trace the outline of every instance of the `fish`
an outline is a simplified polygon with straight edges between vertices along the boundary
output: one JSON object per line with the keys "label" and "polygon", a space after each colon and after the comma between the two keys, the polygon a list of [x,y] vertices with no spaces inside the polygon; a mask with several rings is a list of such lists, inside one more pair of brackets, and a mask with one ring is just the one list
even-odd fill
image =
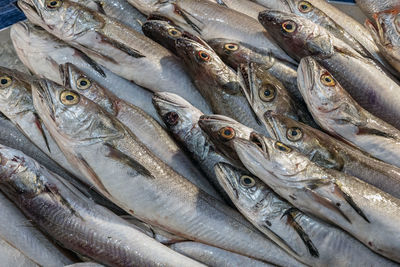
{"label": "fish", "polygon": [[178,59],[166,49],[145,36],[111,18],[68,0],[55,0],[54,7],[48,7],[52,1],[46,0],[22,0],[18,2],[21,8],[31,22],[40,26],[52,34],[85,53],[96,62],[122,77],[152,91],[170,91],[183,96],[203,111],[210,111],[207,103],[192,83]]}
{"label": "fish", "polygon": [[59,65],[67,63],[71,63],[83,70],[89,77],[121,98],[141,108],[155,119],[162,123],[151,103],[152,93],[141,87],[115,74],[98,64],[81,51],[70,46],[49,33],[46,30],[27,21],[22,21],[11,26],[10,32],[10,36],[17,54],[25,66],[29,68],[30,72],[36,75],[53,81],[62,85],[64,79],[60,76]]}
{"label": "fish", "polygon": [[264,263],[260,261],[221,249],[197,242],[192,242],[188,241],[174,244],[173,243],[170,247],[174,250],[182,254],[197,260],[209,266],[229,267],[232,266],[243,266],[262,267],[275,266],[267,263]]}
{"label": "fish", "polygon": [[225,200],[229,203],[230,199],[219,183],[214,170],[214,165],[220,162],[230,162],[218,152],[202,131],[198,125],[199,118],[204,114],[184,99],[177,95],[165,92],[155,93],[153,99],[153,103],[168,129],[178,143],[182,144],[184,148],[188,151],[194,160],[204,172],[209,180],[223,198]]}
{"label": "fish", "polygon": [[169,135],[165,129],[141,109],[119,98],[109,91],[88,77],[74,65],[68,63],[61,66],[60,70],[64,79],[64,86],[78,92],[99,105],[106,111],[114,116],[130,130],[150,151],[177,172],[194,184],[209,194],[218,199],[222,200],[220,196],[214,189],[207,179],[197,168],[191,160]]}
{"label": "fish", "polygon": [[256,3],[250,1],[234,0],[208,0],[221,6],[223,6],[244,14],[256,20],[258,19],[258,14],[266,9],[265,8],[265,7]]}
{"label": "fish", "polygon": [[227,140],[237,153],[242,162],[252,174],[259,178],[268,185],[271,189],[297,208],[306,213],[327,221],[341,228],[356,238],[373,251],[399,263],[398,251],[400,247],[398,240],[400,235],[399,230],[398,210],[400,206],[400,200],[354,177],[335,170],[323,168],[312,162],[304,155],[280,142],[253,132],[252,141],[236,138]]}
{"label": "fish", "polygon": [[28,266],[26,267],[40,266],[24,255],[23,252],[13,247],[5,240],[1,238],[0,239],[0,258],[2,262],[5,266]]}
{"label": "fish", "polygon": [[[236,11],[206,0],[169,0],[167,1],[161,1],[157,3],[157,9],[152,14],[157,17],[163,17],[190,33],[194,35],[198,35],[206,41],[216,38],[224,38],[233,39],[244,42],[269,52],[275,57],[296,65],[296,61],[286,54],[273,40],[267,31],[254,19],[246,15]],[[137,2],[146,2],[146,0],[131,0]]]}
{"label": "fish", "polygon": [[74,91],[46,80],[41,80],[32,86],[32,91],[35,107],[52,135],[68,158],[76,167],[86,174],[86,178],[91,180],[91,185],[109,199],[130,214],[146,223],[160,227],[169,232],[190,240],[194,240],[275,264],[287,266],[298,266],[299,263],[262,235],[238,213],[200,189],[175,172],[147,149],[129,129],[98,105]]}
{"label": "fish", "polygon": [[[287,247],[296,258],[310,266],[342,266],[365,265],[395,266],[396,264],[374,253],[355,239],[343,231],[324,222],[307,215],[284,200],[275,193],[259,179],[246,171],[239,170],[231,165],[224,163],[219,163],[215,166],[217,175],[239,210],[250,221],[260,230],[283,247]],[[336,253],[341,256],[337,257]]]}
{"label": "fish", "polygon": [[298,78],[299,88],[313,117],[322,128],[329,133],[349,142],[355,146],[365,151],[376,158],[399,167],[400,167],[400,131],[394,127],[374,116],[361,107],[346,91],[336,79],[330,74],[328,70],[321,66],[311,57],[306,57],[301,61],[298,73]]}
{"label": "fish", "polygon": [[105,266],[94,262],[83,262],[81,263],[77,263],[69,265],[63,266],[66,267],[100,267]]}
{"label": "fish", "polygon": [[334,37],[323,28],[304,18],[299,17],[292,14],[283,13],[278,11],[269,11],[260,14],[260,20],[263,25],[267,27],[276,40],[287,50],[300,57],[312,56],[320,64],[327,69],[361,106],[374,115],[400,129],[400,121],[397,119],[400,115],[400,100],[397,96],[400,91],[400,87],[395,78],[386,72],[378,65],[375,62],[361,56],[348,45]]}
{"label": "fish", "polygon": [[122,219],[103,207],[86,198],[70,184],[58,176],[50,172],[36,162],[19,151],[1,146],[0,151],[1,158],[0,169],[1,174],[0,185],[0,190],[15,203],[29,219],[33,221],[39,228],[66,248],[96,261],[112,266],[135,266],[139,265],[154,266],[205,266],[170,249],[132,227]]}
{"label": "fish", "polygon": [[355,0],[355,1],[357,5],[372,23],[373,22],[375,21],[375,14],[378,13],[385,11],[390,10],[399,6],[399,2],[396,0],[382,0],[378,1],[374,0]]}
{"label": "fish", "polygon": [[273,138],[289,146],[297,149],[312,161],[323,167],[337,170],[358,178],[392,195],[397,198],[400,198],[400,168],[376,159],[368,154],[321,131],[282,115],[271,112],[265,115],[265,119],[271,126],[274,131]]}
{"label": "fish", "polygon": [[248,102],[245,95],[239,78],[235,71],[225,65],[215,52],[205,44],[200,43],[188,38],[179,38],[176,42],[176,48],[178,53],[185,64],[189,73],[200,92],[209,103],[214,113],[228,116],[244,124],[268,135],[266,130],[258,119],[252,108]]}
{"label": "fish", "polygon": [[217,38],[206,41],[208,44],[226,64],[235,70],[239,69],[240,65],[244,64],[255,63],[262,66],[266,70],[282,82],[282,83],[288,90],[298,101],[302,101],[301,95],[297,87],[297,65],[284,61],[278,59],[266,50],[254,47],[244,42],[241,42],[237,40],[221,38]]}

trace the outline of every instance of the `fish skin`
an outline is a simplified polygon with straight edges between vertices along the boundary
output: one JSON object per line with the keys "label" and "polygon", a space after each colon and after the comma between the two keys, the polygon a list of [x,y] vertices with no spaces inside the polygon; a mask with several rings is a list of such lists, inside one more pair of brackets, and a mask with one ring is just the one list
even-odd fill
{"label": "fish skin", "polygon": [[141,87],[123,78],[118,76],[102,66],[99,65],[89,58],[82,52],[55,37],[40,27],[34,25],[26,20],[15,24],[11,27],[10,34],[15,49],[19,57],[32,73],[37,75],[54,81],[60,84],[64,83],[59,71],[59,65],[69,62],[80,68],[92,79],[111,91],[119,97],[141,108],[161,123],[154,108],[151,104],[152,93]]}
{"label": "fish skin", "polygon": [[199,34],[201,38],[207,41],[216,38],[224,38],[233,39],[247,43],[255,47],[269,51],[275,57],[293,64],[297,62],[287,55],[280,47],[276,45],[272,38],[256,20],[246,15],[211,2],[206,0],[182,0],[170,1],[171,0],[157,3],[157,9],[153,14],[157,16],[161,16],[166,18],[186,31],[194,35]]}
{"label": "fish skin", "polygon": [[229,267],[234,266],[244,266],[261,267],[276,266],[270,264],[261,262],[251,258],[234,253],[218,248],[214,247],[204,244],[196,242],[179,242],[181,243],[172,244],[170,247],[174,250],[182,254],[197,260],[209,266]]}
{"label": "fish skin", "polygon": [[377,13],[391,9],[392,9],[399,5],[399,2],[396,0],[355,0],[355,1],[357,5],[367,17],[367,18],[373,22],[375,21],[374,16]]}
{"label": "fish skin", "polygon": [[15,248],[11,245],[5,240],[1,238],[0,241],[0,259],[4,265],[5,266],[26,267],[37,267],[40,266],[24,255],[23,252]]}
{"label": "fish skin", "polygon": [[36,223],[39,228],[65,247],[81,255],[111,266],[203,266],[203,265],[177,253],[137,230],[133,228],[126,222],[105,208],[96,204],[79,193],[75,188],[60,177],[48,171],[36,162],[19,151],[2,146],[0,147],[1,163],[0,167],[1,175],[0,188],[23,212],[28,218]]}
{"label": "fish skin", "polygon": [[[277,11],[268,11],[260,14],[260,19],[264,26],[269,28],[278,42],[289,52],[290,51],[300,57],[312,56],[334,76],[340,83],[361,106],[371,113],[398,128],[400,128],[400,120],[397,119],[400,114],[400,100],[397,96],[400,91],[400,87],[393,77],[372,61],[362,57],[355,51],[351,47],[334,37],[323,28],[315,24],[310,21],[292,14],[288,14]],[[287,19],[298,25],[293,33],[289,34],[282,33],[281,26]]]}
{"label": "fish skin", "polygon": [[265,7],[256,3],[250,1],[234,0],[207,0],[209,1],[236,11],[240,13],[246,14],[247,16],[251,17],[256,20],[258,19],[258,14],[266,9],[265,8]]}
{"label": "fish skin", "polygon": [[[112,93],[89,78],[80,70],[74,65],[67,63],[60,68],[64,77],[64,86],[78,92],[94,102],[98,104],[122,123],[155,155],[177,172],[204,191],[216,198],[222,200],[220,196],[206,178],[193,163],[189,157],[178,146],[165,129],[141,109],[119,98]],[[87,83],[85,87],[80,87],[78,83],[82,79]]]}
{"label": "fish skin", "polygon": [[198,125],[198,119],[204,114],[184,99],[174,94],[165,92],[155,93],[153,99],[153,103],[158,111],[159,115],[163,120],[169,131],[179,143],[183,145],[190,154],[194,160],[204,172],[214,187],[225,200],[230,201],[224,190],[219,183],[216,177],[214,169],[214,165],[220,162],[230,162],[214,149],[215,148]]}
{"label": "fish skin", "polygon": [[204,111],[209,111],[209,107],[191,81],[180,62],[171,52],[145,36],[111,18],[73,2],[66,0],[56,9],[50,9],[45,6],[45,0],[20,0],[19,5],[31,22],[45,28],[47,31],[85,53],[95,61],[122,77],[152,91],[170,91],[183,96]]}
{"label": "fish skin", "polygon": [[300,264],[264,237],[242,217],[236,212],[201,190],[176,173],[147,150],[127,128],[100,107],[81,95],[77,104],[68,106],[61,104],[59,96],[64,88],[48,81],[43,80],[33,87],[33,95],[35,106],[52,134],[74,165],[85,172],[94,187],[130,214],[149,224],[161,227],[169,232],[188,239],[202,242],[279,265],[284,266],[297,266]]}
{"label": "fish skin", "polygon": [[[399,214],[396,210],[400,209],[400,200],[356,178],[334,170],[323,168],[311,162],[308,158],[297,151],[291,149],[272,139],[254,133],[252,137],[257,143],[243,139],[234,138],[231,142],[239,157],[248,170],[266,183],[271,189],[296,207],[304,212],[327,221],[341,228],[352,235],[373,251],[399,263],[398,251],[400,247],[399,242]],[[378,230],[385,229],[385,231]]]}
{"label": "fish skin", "polygon": [[[300,93],[297,87],[297,66],[288,62],[280,60],[274,57],[267,51],[250,45],[246,43],[231,39],[220,38],[217,38],[206,41],[224,62],[229,66],[235,70],[239,68],[241,64],[248,64],[253,62],[263,66],[270,73],[279,79],[293,96],[299,101],[303,101]],[[237,50],[233,51],[229,50],[224,46],[228,44],[233,44],[237,46]]]}
{"label": "fish skin", "polygon": [[[266,121],[271,125],[275,132],[272,136],[276,139],[291,147],[295,147],[312,161],[323,167],[337,170],[356,177],[400,199],[400,168],[399,168],[376,159],[352,146],[338,140],[323,132],[279,114],[270,113],[265,116]],[[298,134],[299,138],[294,138],[287,132],[296,130],[302,132]]]}
{"label": "fish skin", "polygon": [[[181,58],[184,62],[191,77],[203,96],[209,103],[212,108],[214,114],[220,114],[231,117],[244,124],[268,135],[267,131],[259,121],[247,100],[238,76],[232,69],[225,65],[215,52],[209,47],[188,38],[179,38],[176,42],[176,48]],[[204,60],[200,58],[199,53],[205,53],[208,59]]]}
{"label": "fish skin", "polygon": [[[331,266],[378,265],[385,266],[390,265],[397,266],[396,264],[374,253],[355,239],[343,231],[324,222],[309,216],[294,207],[280,197],[259,179],[246,172],[239,170],[228,164],[221,163],[216,165],[216,172],[218,177],[240,211],[247,218],[261,231],[270,237],[277,235],[281,242],[283,242],[293,250],[292,252],[296,258],[311,266]],[[251,180],[251,184],[247,186],[241,181],[246,177]],[[341,255],[337,258],[336,253]]]}
{"label": "fish skin", "polygon": [[[330,74],[326,69],[321,66],[311,57],[306,57],[301,60],[298,72],[298,76],[299,88],[307,104],[308,108],[316,121],[324,130],[331,134],[339,137],[353,144],[376,158],[399,167],[400,167],[400,131],[394,127],[374,116],[362,108],[357,103],[345,90]],[[322,81],[325,74],[330,76],[334,84],[327,86]]]}

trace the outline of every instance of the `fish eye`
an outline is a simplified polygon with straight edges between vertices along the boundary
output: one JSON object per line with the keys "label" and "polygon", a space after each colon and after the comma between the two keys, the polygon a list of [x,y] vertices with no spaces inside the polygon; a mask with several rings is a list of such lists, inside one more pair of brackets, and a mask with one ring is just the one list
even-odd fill
{"label": "fish eye", "polygon": [[62,3],[63,3],[62,0],[46,0],[45,5],[46,3],[47,8],[51,9],[55,9],[61,7]]}
{"label": "fish eye", "polygon": [[336,85],[336,83],[332,76],[328,74],[323,74],[320,79],[323,84],[327,86],[332,87]]}
{"label": "fish eye", "polygon": [[209,53],[208,53],[204,51],[199,51],[198,54],[198,58],[202,60],[202,61],[206,61],[206,62],[210,60],[210,56]]}
{"label": "fish eye", "polygon": [[69,106],[76,105],[80,100],[80,96],[76,93],[75,92],[66,90],[67,91],[63,91],[60,95],[60,99],[61,103],[67,106]]}
{"label": "fish eye", "polygon": [[0,76],[0,89],[4,89],[10,86],[12,82],[12,81],[11,77],[7,76]]}
{"label": "fish eye", "polygon": [[303,137],[303,133],[301,129],[297,127],[292,127],[287,130],[286,135],[289,140],[295,142],[295,141],[299,141]]}
{"label": "fish eye", "polygon": [[235,132],[233,128],[229,127],[224,127],[219,130],[219,134],[223,141],[228,141],[234,138],[235,136]]}
{"label": "fish eye", "polygon": [[76,84],[77,88],[81,90],[85,90],[91,87],[91,81],[88,79],[84,77],[80,77],[76,82]]}
{"label": "fish eye", "polygon": [[298,6],[299,10],[303,13],[307,13],[313,10],[313,8],[312,4],[307,1],[301,1]]}
{"label": "fish eye", "polygon": [[284,152],[288,153],[292,151],[293,150],[284,144],[278,141],[275,144],[275,148],[283,152]]}
{"label": "fish eye", "polygon": [[288,20],[290,21],[286,21],[282,23],[282,28],[285,32],[289,33],[293,33],[297,29],[297,25],[294,21]]}
{"label": "fish eye", "polygon": [[168,30],[168,34],[173,37],[178,37],[182,36],[182,32],[178,30],[175,28],[171,28],[169,29]]}
{"label": "fish eye", "polygon": [[233,43],[228,43],[224,45],[225,51],[230,52],[237,51],[239,47],[237,44]]}
{"label": "fish eye", "polygon": [[248,187],[249,188],[254,186],[255,185],[255,181],[254,178],[251,177],[246,175],[244,175],[240,177],[240,184],[245,187]]}
{"label": "fish eye", "polygon": [[177,124],[179,120],[179,115],[175,112],[168,112],[168,113],[164,115],[164,120],[168,126],[173,126]]}
{"label": "fish eye", "polygon": [[266,102],[270,102],[275,99],[276,93],[276,89],[274,85],[272,84],[266,84],[266,85],[262,87],[259,91],[259,97],[260,97],[262,101]]}

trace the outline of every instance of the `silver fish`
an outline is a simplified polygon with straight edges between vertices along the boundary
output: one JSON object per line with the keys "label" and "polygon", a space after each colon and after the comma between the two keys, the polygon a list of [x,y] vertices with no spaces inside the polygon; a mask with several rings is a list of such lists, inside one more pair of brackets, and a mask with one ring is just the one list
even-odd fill
{"label": "silver fish", "polygon": [[299,88],[307,104],[308,108],[316,121],[324,130],[331,134],[339,137],[351,143],[375,157],[386,162],[394,165],[400,168],[400,130],[397,129],[372,115],[357,104],[345,90],[326,69],[321,66],[311,57],[302,58],[299,68],[298,75],[298,80]]}
{"label": "silver fish", "polygon": [[374,16],[377,13],[379,13],[383,11],[390,10],[400,5],[399,1],[397,0],[355,0],[355,1],[357,5],[363,12],[372,22],[375,21]]}
{"label": "silver fish", "polygon": [[94,187],[127,212],[147,223],[161,227],[169,232],[191,240],[195,240],[275,264],[289,266],[298,266],[298,262],[285,253],[255,230],[244,218],[240,219],[239,214],[214,198],[210,196],[176,173],[155,156],[122,124],[98,105],[76,92],[57,85],[48,81],[43,80],[33,87],[33,95],[35,106],[52,135],[73,164],[84,173]]}
{"label": "silver fish", "polygon": [[39,228],[65,247],[81,255],[111,266],[204,266],[177,253],[137,230],[133,228],[126,222],[108,210],[85,198],[82,194],[60,177],[51,173],[32,159],[16,150],[1,146],[0,151],[1,158],[0,169],[1,174],[0,185],[1,190],[18,206],[29,219],[35,222]]}
{"label": "silver fish", "polygon": [[27,0],[20,0],[19,5],[31,22],[41,26],[54,35],[81,50],[97,62],[120,76],[152,91],[169,91],[181,95],[203,111],[209,111],[208,105],[194,86],[177,58],[166,49],[145,36],[111,18],[68,0]]}
{"label": "silver fish", "polygon": [[258,14],[266,9],[265,7],[256,3],[250,2],[252,1],[234,0],[209,0],[209,1],[217,4],[231,9],[236,11],[240,13],[246,14],[247,16],[251,17],[256,20],[258,19]]}

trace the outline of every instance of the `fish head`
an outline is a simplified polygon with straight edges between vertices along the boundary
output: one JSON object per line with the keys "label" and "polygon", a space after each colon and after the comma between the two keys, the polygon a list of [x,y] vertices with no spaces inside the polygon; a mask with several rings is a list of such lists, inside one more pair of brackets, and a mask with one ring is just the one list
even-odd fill
{"label": "fish head", "polygon": [[152,13],[156,11],[160,4],[160,3],[164,2],[168,2],[169,1],[151,0],[129,0],[128,2],[132,5],[142,13],[146,15],[150,15]]}
{"label": "fish head", "polygon": [[302,59],[298,69],[298,87],[308,105],[310,105],[312,110],[317,110],[322,113],[329,113],[337,109],[343,101],[340,91],[343,90],[333,76],[314,59],[311,57],[306,57]]}
{"label": "fish head", "polygon": [[[375,24],[377,25],[375,30],[380,44],[385,47],[385,52],[386,52],[397,61],[400,61],[400,6],[395,8],[384,11],[373,15],[375,20]],[[373,25],[369,27],[374,27]]]}
{"label": "fish head", "polygon": [[114,98],[108,90],[101,86],[95,81],[87,76],[84,72],[74,65],[70,63],[60,65],[59,71],[60,69],[60,75],[63,79],[65,87],[68,87],[89,99],[94,102],[98,104],[108,112],[111,114],[116,115],[116,109],[113,100]]}
{"label": "fish head", "polygon": [[290,11],[295,14],[299,16],[304,17],[308,19],[313,21],[317,21],[322,25],[330,27],[336,27],[335,23],[322,11],[317,7],[312,4],[313,3],[309,1],[299,0],[284,0],[288,5],[290,7]]}
{"label": "fish head", "polygon": [[301,60],[302,57],[313,55],[314,56],[327,57],[331,56],[334,52],[331,35],[324,29],[306,18],[301,17],[291,13],[286,13],[279,11],[271,11],[267,10],[259,14],[259,22],[267,29],[270,34],[285,51],[294,58]]}
{"label": "fish head", "polygon": [[177,136],[184,136],[196,126],[200,117],[203,113],[181,97],[175,94],[167,92],[156,92],[153,97],[153,103],[160,117],[161,117],[165,124],[172,133]]}
{"label": "fish head", "polygon": [[22,115],[26,112],[30,111],[34,112],[34,108],[32,103],[31,88],[30,84],[33,80],[33,77],[15,70],[5,68],[0,66],[0,109],[6,116],[11,117],[15,116]]}
{"label": "fish head", "polygon": [[210,90],[201,93],[214,95],[216,92],[213,91],[216,84],[224,93],[233,95],[241,93],[241,86],[234,71],[227,66],[225,64],[217,54],[205,42],[201,42],[187,38],[179,38],[176,42],[176,47],[178,55],[183,59],[188,70],[194,78],[195,83],[204,83],[209,85]]}
{"label": "fish head", "polygon": [[52,134],[63,139],[67,145],[72,145],[80,143],[85,145],[93,143],[102,142],[119,138],[125,134],[123,126],[111,115],[98,105],[84,96],[79,94],[78,92],[45,79],[42,79],[32,85],[32,92],[34,105],[47,128]]}
{"label": "fish head", "polygon": [[159,20],[147,20],[142,26],[143,33],[148,37],[157,42],[161,44],[168,49],[176,54],[175,43],[178,38],[182,37],[184,31],[180,28],[167,21]]}
{"label": "fish head", "polygon": [[76,3],[66,0],[19,0],[18,4],[29,20],[33,23],[40,26],[61,39],[70,41],[79,37],[90,30],[98,29],[103,27],[104,21],[100,15],[100,14]]}

